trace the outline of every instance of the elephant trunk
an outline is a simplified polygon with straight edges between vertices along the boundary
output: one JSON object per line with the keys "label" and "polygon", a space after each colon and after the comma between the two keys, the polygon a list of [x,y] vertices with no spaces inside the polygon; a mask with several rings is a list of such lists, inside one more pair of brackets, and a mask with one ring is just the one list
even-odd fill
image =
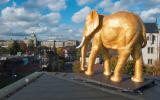
{"label": "elephant trunk", "polygon": [[79,46],[75,48],[81,48],[81,65],[80,70],[84,71],[85,70],[84,67],[85,63],[86,51],[89,40],[90,39],[86,39],[85,37],[83,37],[81,42]]}

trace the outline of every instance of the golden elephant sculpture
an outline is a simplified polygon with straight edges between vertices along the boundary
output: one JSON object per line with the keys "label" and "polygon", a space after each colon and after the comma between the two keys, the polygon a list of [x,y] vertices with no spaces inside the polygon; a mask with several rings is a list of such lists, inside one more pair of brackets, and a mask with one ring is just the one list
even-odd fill
{"label": "golden elephant sculpture", "polygon": [[80,69],[83,71],[85,70],[84,67],[85,63],[86,51],[87,46],[92,38],[92,46],[87,69],[85,72],[86,75],[93,75],[94,73],[93,64],[94,66],[95,59],[100,49],[103,49],[104,53],[104,70],[103,74],[108,76],[111,75],[111,70],[109,64],[109,60],[108,49],[113,49],[117,51],[118,53],[118,61],[113,74],[110,79],[115,82],[120,82],[122,79],[122,69],[127,60],[130,54],[132,56],[134,61],[135,61],[135,66],[134,75],[131,79],[135,82],[143,82],[142,71],[143,60],[142,57],[142,51],[141,53],[142,48],[146,46],[147,41],[146,37],[145,28],[143,23],[139,16],[136,15],[130,12],[123,11],[119,12],[109,15],[101,15],[99,14],[94,10],[90,12],[90,13],[86,18],[83,34],[83,36],[82,40],[80,44],[77,48],[81,48],[81,65]]}

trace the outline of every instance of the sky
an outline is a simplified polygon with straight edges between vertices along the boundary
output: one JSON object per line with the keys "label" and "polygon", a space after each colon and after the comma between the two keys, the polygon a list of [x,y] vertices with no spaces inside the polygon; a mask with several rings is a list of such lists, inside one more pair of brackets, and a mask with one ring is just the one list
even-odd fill
{"label": "sky", "polygon": [[18,39],[22,40],[26,37],[28,37],[34,32],[39,40],[46,40],[50,39],[59,40],[80,40],[82,36],[82,33],[84,25],[85,18],[88,14],[88,13],[94,9],[96,9],[99,14],[104,14],[108,15],[119,11],[124,11],[122,10],[133,12],[139,15],[145,23],[152,22],[156,22],[156,18],[157,18],[157,22],[160,26],[160,0],[0,0],[0,39],[6,40],[11,38],[14,39]]}

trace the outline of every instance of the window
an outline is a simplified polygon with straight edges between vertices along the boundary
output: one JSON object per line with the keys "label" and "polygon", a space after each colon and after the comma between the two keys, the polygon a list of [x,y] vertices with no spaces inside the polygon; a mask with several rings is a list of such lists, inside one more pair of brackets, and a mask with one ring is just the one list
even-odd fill
{"label": "window", "polygon": [[151,54],[153,54],[153,47],[151,47]]}
{"label": "window", "polygon": [[152,59],[148,59],[148,64],[152,64]]}
{"label": "window", "polygon": [[155,38],[154,34],[153,36],[152,34],[152,44],[154,44]]}
{"label": "window", "polygon": [[148,55],[150,52],[150,47],[148,47]]}
{"label": "window", "polygon": [[147,40],[149,40],[149,36],[147,36]]}
{"label": "window", "polygon": [[153,54],[153,49],[154,51],[153,47],[148,47],[148,54]]}

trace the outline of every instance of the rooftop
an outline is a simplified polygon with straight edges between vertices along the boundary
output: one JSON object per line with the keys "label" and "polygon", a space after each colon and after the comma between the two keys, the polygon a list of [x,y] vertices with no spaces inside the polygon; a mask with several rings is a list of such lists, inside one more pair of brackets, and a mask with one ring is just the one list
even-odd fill
{"label": "rooftop", "polygon": [[155,23],[144,23],[144,24],[146,28],[146,33],[159,33],[158,30],[158,25]]}
{"label": "rooftop", "polygon": [[[26,77],[27,78],[22,79],[22,81],[26,81],[30,83],[27,84],[26,86],[25,84],[23,88],[20,88],[12,93],[5,98],[7,100],[54,100],[52,99],[57,100],[105,100],[109,98],[109,100],[153,100],[157,100],[160,96],[160,81],[158,80],[156,81],[156,85],[147,89],[141,93],[142,94],[124,92],[101,86],[102,85],[91,84],[90,82],[86,82],[81,80],[77,81],[78,80],[74,80],[74,78],[76,74],[70,73],[46,73],[46,72],[42,74],[37,78],[31,82],[28,81],[30,81],[30,79]],[[0,94],[2,94],[1,92],[0,90]],[[15,86],[10,86],[13,87]]]}

